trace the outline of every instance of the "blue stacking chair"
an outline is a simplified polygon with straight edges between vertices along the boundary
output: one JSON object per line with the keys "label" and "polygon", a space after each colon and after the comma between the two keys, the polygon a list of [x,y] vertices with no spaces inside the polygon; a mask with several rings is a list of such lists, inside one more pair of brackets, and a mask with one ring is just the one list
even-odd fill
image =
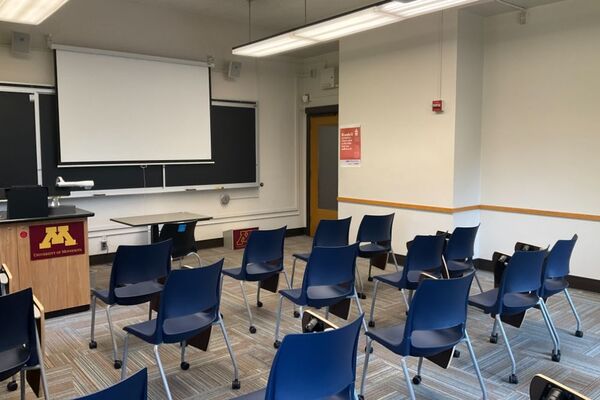
{"label": "blue stacking chair", "polygon": [[361,383],[361,399],[364,394],[365,381],[373,340],[396,354],[402,356],[401,363],[409,393],[411,399],[415,399],[414,391],[410,378],[406,362],[406,356],[419,357],[418,369],[417,374],[413,379],[413,383],[420,384],[423,358],[435,355],[452,349],[461,342],[466,343],[483,394],[483,398],[487,400],[487,393],[473,349],[466,329],[467,311],[467,302],[473,275],[470,274],[460,278],[439,280],[433,279],[424,280],[417,289],[409,311],[405,324],[367,331],[367,346]]}
{"label": "blue stacking chair", "polygon": [[[441,276],[442,263],[442,254],[445,243],[445,235],[434,235],[430,236],[420,235],[416,235],[407,251],[406,261],[402,271],[389,274],[375,276],[375,283],[369,321],[369,327],[375,327],[374,317],[375,305],[378,287],[380,282],[390,285],[401,290],[407,310],[412,297],[412,293],[419,285],[421,273],[426,272],[437,277]],[[404,290],[410,290],[408,301]]]}
{"label": "blue stacking chair", "polygon": [[345,299],[353,298],[356,302],[359,314],[363,314],[355,286],[356,258],[358,243],[342,247],[315,247],[312,251],[304,275],[302,288],[279,290],[280,295],[276,325],[274,347],[278,348],[280,344],[279,333],[283,299],[285,298],[301,308],[301,313],[304,307],[326,308],[328,313],[329,306],[336,304]]}
{"label": "blue stacking chair", "polygon": [[128,378],[118,383],[107,388],[92,394],[77,398],[76,400],[117,400],[121,399],[134,400],[147,400],[147,369],[144,368]]}
{"label": "blue stacking chair", "polygon": [[496,328],[499,327],[508,353],[511,361],[512,368],[509,382],[517,385],[516,363],[505,331],[500,317],[519,314],[537,306],[540,310],[546,326],[550,334],[554,347],[552,354],[552,359],[558,362],[560,355],[559,344],[555,336],[555,331],[546,307],[540,296],[542,269],[547,250],[539,251],[516,251],[509,261],[503,275],[499,287],[470,297],[468,304],[480,309],[486,314],[490,314],[495,318],[492,335],[495,335]]}
{"label": "blue stacking chair", "polygon": [[573,250],[579,236],[575,235],[569,240],[558,240],[549,253],[545,260],[543,272],[543,279],[540,296],[546,303],[548,298],[556,294],[563,292],[576,319],[576,327],[575,336],[579,337],[583,337],[583,333],[580,318],[568,290],[569,284],[567,278],[570,272],[570,260]]}
{"label": "blue stacking chair", "polygon": [[168,277],[161,295],[159,310],[156,319],[124,327],[126,333],[123,360],[122,379],[126,378],[126,366],[128,351],[128,340],[130,333],[146,342],[154,345],[154,353],[168,399],[172,398],[164,370],[160,359],[159,348],[161,344],[180,343],[181,347],[181,369],[186,370],[190,367],[185,360],[186,341],[196,336],[213,325],[219,325],[223,334],[233,364],[234,374],[232,389],[240,389],[237,365],[219,309],[222,283],[221,273],[224,259],[221,260],[209,266],[200,268],[173,270]]}
{"label": "blue stacking chair", "polygon": [[[351,217],[343,219],[331,220],[324,219],[320,220],[313,239],[311,251],[316,247],[331,247],[348,246],[348,238],[351,220]],[[293,253],[294,258],[292,267],[291,282],[291,286],[293,289],[295,270],[297,260],[301,260],[307,263],[311,253],[309,252],[307,253]]]}
{"label": "blue stacking chair", "polygon": [[483,292],[482,286],[477,275],[473,260],[475,242],[478,231],[479,225],[472,227],[456,227],[449,239],[443,254],[450,277],[456,277],[464,275],[466,273],[473,272],[480,292]]}
{"label": "blue stacking chair", "polygon": [[349,400],[356,398],[355,387],[357,346],[361,322],[363,314],[353,322],[338,329],[318,333],[292,334],[286,335],[273,361],[266,389],[235,398],[239,400],[296,400],[329,399]]}
{"label": "blue stacking chair", "polygon": [[181,261],[188,256],[192,256],[196,258],[199,266],[202,266],[202,261],[197,253],[198,249],[195,237],[195,229],[198,221],[192,221],[188,222],[183,222],[164,224],[160,231],[158,241],[163,241],[171,239],[173,243],[172,248],[172,260],[178,260],[181,267]]}
{"label": "blue stacking chair", "polygon": [[263,307],[260,298],[261,281],[272,278],[276,275],[283,273],[288,287],[290,287],[290,283],[283,264],[284,254],[284,243],[286,228],[285,226],[281,228],[272,230],[255,230],[250,233],[246,247],[244,251],[241,268],[227,269],[223,270],[223,274],[239,281],[248,315],[249,319],[249,330],[252,334],[256,333],[256,329],[253,323],[253,318],[245,291],[244,281],[258,282],[257,289],[257,307]]}
{"label": "blue stacking chair", "polygon": [[4,322],[0,328],[0,382],[20,373],[21,400],[25,400],[25,371],[39,368],[41,374],[42,386],[45,399],[49,399],[49,395],[44,365],[43,356],[34,316],[34,308],[33,293],[31,287],[21,291],[5,295],[0,297],[0,316]]}
{"label": "blue stacking chair", "polygon": [[[100,300],[107,305],[106,311],[113,347],[114,369],[121,369],[122,361],[118,359],[116,339],[114,332],[110,311],[114,305],[137,305],[149,302],[162,291],[163,287],[159,280],[166,277],[169,273],[171,268],[170,262],[172,242],[169,240],[146,245],[122,245],[118,247],[113,263],[108,289],[92,289],[91,312],[91,336],[89,344],[90,349],[98,348],[94,337],[95,329],[96,299]],[[152,315],[152,310],[149,306],[149,320]]]}
{"label": "blue stacking chair", "polygon": [[[391,244],[392,238],[392,233],[394,213],[387,215],[365,215],[361,221],[357,235],[357,242],[361,243],[359,249],[358,256],[362,258],[371,259],[372,257],[384,254],[388,255],[391,254],[397,271],[399,270],[396,258]],[[362,280],[359,273],[359,285],[361,294],[361,298],[365,298],[363,289]],[[370,262],[368,280],[373,281],[371,273],[372,267]]]}

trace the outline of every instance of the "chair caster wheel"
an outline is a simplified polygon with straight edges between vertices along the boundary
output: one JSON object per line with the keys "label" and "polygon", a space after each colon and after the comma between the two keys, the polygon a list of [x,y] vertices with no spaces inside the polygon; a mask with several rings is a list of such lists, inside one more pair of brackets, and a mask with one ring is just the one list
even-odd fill
{"label": "chair caster wheel", "polygon": [[418,385],[420,384],[422,379],[420,375],[415,375],[417,376],[414,376],[412,380],[413,384]]}
{"label": "chair caster wheel", "polygon": [[365,294],[363,293],[357,293],[358,297],[361,299],[365,299],[367,298]]}
{"label": "chair caster wheel", "polygon": [[96,349],[97,347],[97,342],[95,341],[90,341],[89,344],[89,349]]}
{"label": "chair caster wheel", "polygon": [[277,340],[273,343],[274,348],[277,349],[280,347],[281,343],[281,341]]}
{"label": "chair caster wheel", "polygon": [[255,334],[257,330],[256,329],[254,326],[250,326],[249,328],[249,332],[252,334]]}
{"label": "chair caster wheel", "polygon": [[257,305],[258,309],[259,308],[263,307],[263,303],[260,301],[258,301],[256,305]]}
{"label": "chair caster wheel", "polygon": [[495,335],[491,335],[489,339],[489,342],[495,344],[498,342],[498,334],[493,334]]}
{"label": "chair caster wheel", "polygon": [[575,336],[580,338],[583,337],[583,331],[579,330],[578,329],[575,333]]}
{"label": "chair caster wheel", "polygon": [[556,362],[560,362],[561,356],[560,352],[555,353],[553,352],[551,357],[552,361]]}
{"label": "chair caster wheel", "polygon": [[295,310],[293,314],[294,318],[299,318],[300,316],[300,312],[296,311]]}
{"label": "chair caster wheel", "polygon": [[7,390],[13,392],[11,391],[16,391],[18,387],[18,385],[16,381],[12,381],[7,384]]}
{"label": "chair caster wheel", "polygon": [[232,388],[233,390],[237,390],[241,388],[241,384],[239,380],[237,379],[235,379],[232,383]]}
{"label": "chair caster wheel", "polygon": [[509,377],[509,383],[514,384],[518,384],[518,379],[516,375],[517,374],[511,374]]}
{"label": "chair caster wheel", "polygon": [[363,395],[359,395],[358,398],[360,400],[364,400],[364,396]]}
{"label": "chair caster wheel", "polygon": [[373,327],[375,327],[375,322],[373,321],[369,321],[368,324],[368,326],[372,328]]}
{"label": "chair caster wheel", "polygon": [[[372,345],[369,353],[372,354],[373,352],[373,347]],[[366,354],[367,350],[367,346],[365,346],[364,351]]]}
{"label": "chair caster wheel", "polygon": [[461,355],[460,351],[456,350],[454,350],[453,355],[454,358],[460,358],[460,353]]}
{"label": "chair caster wheel", "polygon": [[114,368],[116,369],[120,369],[122,366],[122,361],[120,360],[115,360],[114,363]]}
{"label": "chair caster wheel", "polygon": [[190,368],[190,364],[186,362],[182,362],[180,365],[180,368],[183,370],[188,370]]}
{"label": "chair caster wheel", "polygon": [[374,280],[372,276],[369,276],[368,279],[369,282],[373,282],[373,280]]}

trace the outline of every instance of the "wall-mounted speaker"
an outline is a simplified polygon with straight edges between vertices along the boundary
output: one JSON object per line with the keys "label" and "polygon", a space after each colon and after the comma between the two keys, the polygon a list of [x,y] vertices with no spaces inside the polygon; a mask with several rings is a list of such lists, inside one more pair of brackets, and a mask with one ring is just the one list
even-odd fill
{"label": "wall-mounted speaker", "polygon": [[241,62],[234,61],[230,61],[228,65],[228,74],[227,76],[231,79],[239,78],[241,74],[241,70],[242,66]]}
{"label": "wall-mounted speaker", "polygon": [[14,32],[13,30],[11,41],[11,51],[16,54],[21,55],[28,54],[30,50],[30,35],[26,33],[20,32]]}

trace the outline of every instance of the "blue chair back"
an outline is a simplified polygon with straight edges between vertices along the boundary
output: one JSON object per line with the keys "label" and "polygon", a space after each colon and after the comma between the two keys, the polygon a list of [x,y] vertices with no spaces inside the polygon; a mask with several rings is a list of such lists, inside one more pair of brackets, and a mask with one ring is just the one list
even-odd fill
{"label": "blue chair back", "polygon": [[559,278],[566,277],[570,271],[570,259],[575,245],[578,239],[578,235],[575,234],[571,240],[558,240],[549,253],[545,260],[544,273],[544,278]]}
{"label": "blue chair back", "polygon": [[459,260],[472,259],[474,252],[474,246],[479,226],[479,225],[472,227],[456,227],[447,244],[444,253],[446,260]]}
{"label": "blue chair back", "polygon": [[286,229],[286,225],[282,228],[270,230],[255,230],[250,233],[243,257],[242,266],[245,272],[246,265],[250,263],[272,263],[278,265],[283,265],[284,243]]}
{"label": "blue chair back", "polygon": [[497,300],[498,313],[500,313],[503,307],[502,300],[506,294],[513,293],[523,293],[534,292],[539,294],[543,264],[547,253],[546,249],[537,251],[518,251],[513,254],[503,274],[498,293],[498,302]]}
{"label": "blue chair back", "polygon": [[358,250],[358,242],[351,245],[340,247],[315,247],[312,252],[308,261],[304,275],[302,286],[302,293],[305,294],[310,286],[339,285],[348,285],[350,295],[353,291],[355,276],[356,262],[356,258]]}
{"label": "blue chair back", "polygon": [[283,340],[273,362],[266,390],[265,400],[285,399],[290,400],[321,399],[340,394],[336,399],[354,399],[355,392],[354,388],[356,376],[356,356],[358,339],[363,315],[356,320],[345,326],[335,330],[317,333],[297,334],[289,334]]}
{"label": "blue chair back", "polygon": [[159,279],[168,275],[171,267],[171,256],[172,240],[143,245],[120,245],[117,249],[112,268],[109,287],[109,296],[111,301],[114,301],[114,289],[120,286]]}
{"label": "blue chair back", "polygon": [[166,320],[192,315],[198,313],[207,312],[215,321],[218,317],[221,289],[221,274],[224,258],[211,265],[199,268],[174,270],[170,272],[161,295],[160,305],[156,323],[159,340],[169,340],[163,329]]}
{"label": "blue chair back", "polygon": [[332,220],[322,219],[318,224],[313,241],[312,247],[335,247],[348,245],[348,239],[351,220],[351,217],[343,219]]}
{"label": "blue chair back", "polygon": [[445,235],[416,235],[407,251],[406,263],[403,272],[404,277],[410,271],[418,270],[438,272],[441,268],[442,264],[442,255],[445,243]]}
{"label": "blue chair back", "polygon": [[185,222],[165,224],[161,228],[158,241],[163,241],[171,239],[173,243],[172,246],[172,258],[181,258],[192,252],[197,252],[197,247],[195,239],[195,229],[198,221],[192,221],[190,222]]}
{"label": "blue chair back", "polygon": [[471,273],[462,277],[453,279],[427,279],[422,281],[416,291],[409,309],[404,331],[403,350],[402,354],[409,354],[412,332],[416,330],[439,330],[449,328],[460,327],[463,333],[466,325],[469,292],[474,275]]}
{"label": "blue chair back", "polygon": [[80,397],[74,400],[115,400],[119,399],[136,400],[147,400],[147,369],[145,368],[116,384],[98,392],[86,396]]}
{"label": "blue chair back", "polygon": [[394,213],[387,215],[365,215],[360,224],[357,235],[357,242],[371,242],[373,243],[390,242],[392,238],[392,229],[394,216],[395,214]]}
{"label": "blue chair back", "polygon": [[[33,295],[31,287],[17,292],[0,297],[0,315],[3,321],[5,321],[0,329],[0,354],[12,350],[19,348],[27,349],[28,357],[28,361],[22,366],[33,366],[39,364],[38,360],[35,327],[35,321],[33,311]],[[0,371],[0,381],[9,378],[17,371]]]}

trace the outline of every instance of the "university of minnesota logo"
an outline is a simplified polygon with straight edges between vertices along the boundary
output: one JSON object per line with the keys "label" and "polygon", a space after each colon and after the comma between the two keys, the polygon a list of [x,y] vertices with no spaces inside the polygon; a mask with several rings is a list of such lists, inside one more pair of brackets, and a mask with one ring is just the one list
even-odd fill
{"label": "university of minnesota logo", "polygon": [[33,225],[29,226],[29,233],[31,260],[35,260],[76,255],[85,253],[85,247],[84,225],[83,221],[76,221],[74,222],[65,222],[43,225]]}
{"label": "university of minnesota logo", "polygon": [[47,249],[51,248],[53,245],[62,244],[66,246],[73,246],[77,245],[77,241],[69,234],[69,225],[62,225],[60,226],[48,227],[47,226],[45,230],[46,234],[43,240],[39,245],[39,250]]}

